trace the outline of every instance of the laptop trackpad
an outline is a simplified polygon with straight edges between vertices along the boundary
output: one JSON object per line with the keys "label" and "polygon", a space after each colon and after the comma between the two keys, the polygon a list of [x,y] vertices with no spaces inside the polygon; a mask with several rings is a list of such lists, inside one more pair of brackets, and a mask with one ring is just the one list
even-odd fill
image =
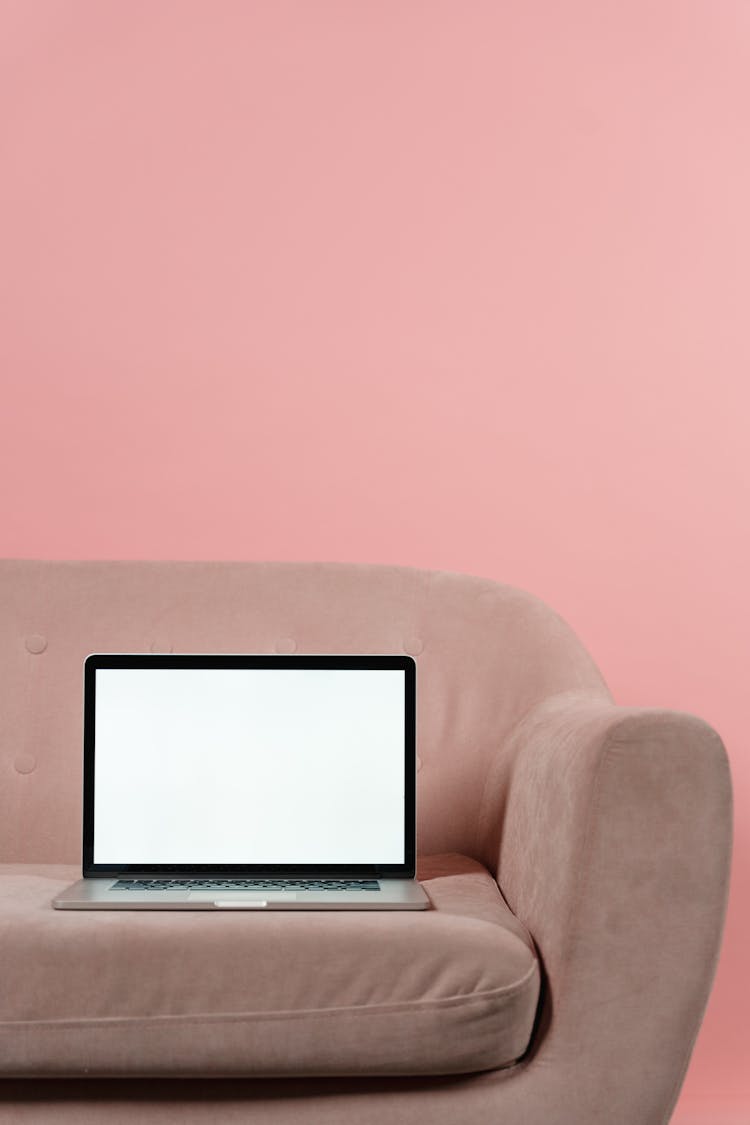
{"label": "laptop trackpad", "polygon": [[258,906],[263,907],[270,902],[295,900],[298,894],[291,892],[283,892],[260,894],[243,894],[239,892],[229,892],[219,897],[215,892],[192,892],[187,896],[191,900],[213,902],[215,906],[229,908],[234,907],[238,908]]}

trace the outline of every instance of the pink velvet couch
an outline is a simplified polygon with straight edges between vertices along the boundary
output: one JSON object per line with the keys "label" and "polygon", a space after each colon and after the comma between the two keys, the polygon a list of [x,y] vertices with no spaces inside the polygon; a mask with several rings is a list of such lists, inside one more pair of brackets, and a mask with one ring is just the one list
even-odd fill
{"label": "pink velvet couch", "polygon": [[[726,754],[717,732],[694,714],[616,705],[593,661],[563,620],[531,594],[479,578],[405,568],[323,563],[52,562],[0,561],[2,631],[0,869],[0,1120],[81,1122],[422,1123],[473,1125],[663,1125],[676,1102],[712,984],[724,921],[731,847],[732,789]],[[434,909],[413,915],[53,913],[49,899],[80,873],[82,659],[90,652],[410,652],[418,662],[418,868]]]}

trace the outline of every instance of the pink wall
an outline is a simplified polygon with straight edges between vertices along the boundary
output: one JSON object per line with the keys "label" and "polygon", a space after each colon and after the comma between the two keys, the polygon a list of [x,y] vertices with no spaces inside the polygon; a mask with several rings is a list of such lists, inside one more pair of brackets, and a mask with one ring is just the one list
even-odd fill
{"label": "pink wall", "polygon": [[750,10],[744,0],[543,0],[521,4],[451,0],[269,0],[263,3],[0,0],[0,377],[2,381],[0,554],[7,556],[328,559],[394,562],[483,574],[533,590],[566,616],[596,657],[618,701],[687,709],[712,721],[729,746],[736,791],[736,843],[731,908],[719,975],[676,1120],[718,1125],[750,1114],[747,927],[750,922],[750,773],[746,713],[750,585],[748,417],[750,250]]}

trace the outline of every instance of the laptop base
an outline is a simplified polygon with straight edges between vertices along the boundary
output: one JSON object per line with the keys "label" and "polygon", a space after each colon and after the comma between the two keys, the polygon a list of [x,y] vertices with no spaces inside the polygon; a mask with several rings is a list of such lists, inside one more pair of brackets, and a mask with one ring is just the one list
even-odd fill
{"label": "laptop base", "polygon": [[430,908],[430,902],[422,886],[414,879],[380,879],[380,891],[274,891],[265,893],[227,890],[216,891],[160,890],[137,892],[110,889],[117,880],[110,878],[84,878],[70,886],[53,900],[52,904],[55,909],[104,910],[313,910],[355,911],[392,910],[421,910]]}

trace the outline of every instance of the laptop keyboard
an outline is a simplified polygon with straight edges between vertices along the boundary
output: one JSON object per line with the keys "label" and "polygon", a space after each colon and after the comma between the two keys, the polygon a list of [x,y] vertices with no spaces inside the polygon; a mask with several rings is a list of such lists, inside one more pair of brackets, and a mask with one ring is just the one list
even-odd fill
{"label": "laptop keyboard", "polygon": [[252,879],[206,880],[187,879],[135,880],[122,879],[113,884],[111,890],[142,891],[154,890],[159,891],[179,890],[198,891],[235,891],[239,890],[254,891],[380,891],[379,881],[371,880],[271,880]]}

